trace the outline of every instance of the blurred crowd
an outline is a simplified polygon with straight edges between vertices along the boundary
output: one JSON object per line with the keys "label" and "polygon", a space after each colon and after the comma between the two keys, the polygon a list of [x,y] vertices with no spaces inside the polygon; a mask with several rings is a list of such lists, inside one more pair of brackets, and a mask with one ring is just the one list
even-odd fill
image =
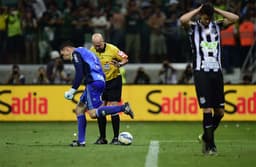
{"label": "blurred crowd", "polygon": [[[95,32],[103,33],[107,42],[113,43],[128,54],[130,63],[160,63],[166,59],[172,62],[188,62],[191,58],[188,39],[186,33],[180,25],[178,18],[182,14],[196,7],[206,0],[15,0],[9,1],[5,0],[1,0],[0,15],[0,64],[11,64],[15,63],[24,64],[40,64],[47,63],[50,59],[50,52],[58,49],[61,42],[66,40],[70,40],[77,46],[84,46],[89,47],[91,43],[91,34]],[[236,51],[232,52],[234,55],[232,59],[227,56],[225,66],[232,69],[232,66],[241,66],[241,61],[245,56],[239,54],[247,54],[240,50],[241,43],[239,40],[239,27],[245,20],[251,22],[255,27],[256,23],[256,4],[255,0],[207,0],[213,2],[214,6],[239,14],[240,18],[240,22],[235,26],[233,31],[237,41],[234,45]]]}
{"label": "blurred crowd", "polygon": [[[190,64],[189,63],[181,78],[177,78],[176,71],[169,63],[179,62],[186,63],[191,62],[191,53],[190,46],[186,32],[180,25],[178,18],[184,13],[196,7],[207,0],[15,0],[10,1],[6,0],[0,0],[0,64],[43,64],[38,70],[38,76],[34,79],[33,83],[67,83],[71,80],[70,75],[65,73],[63,69],[64,64],[58,52],[60,43],[66,40],[71,41],[77,46],[91,47],[91,34],[97,32],[102,33],[107,41],[117,46],[129,55],[129,63],[162,63],[163,67],[159,72],[159,83],[163,84],[176,83],[191,83],[192,74]],[[238,23],[227,28],[222,31],[223,67],[227,73],[232,73],[234,67],[240,68],[250,49],[255,44],[256,20],[256,0],[208,0],[212,2],[216,7],[236,13],[241,17]],[[138,69],[134,83],[150,83],[150,78],[142,67]],[[8,83],[18,82],[19,79],[10,76]],[[249,41],[247,40],[248,34],[252,34]],[[219,15],[215,15],[216,19],[221,19]],[[24,75],[23,77],[20,82],[25,82]],[[17,70],[17,65],[12,68]],[[43,65],[47,64],[47,68]],[[248,80],[249,77],[244,77]]]}

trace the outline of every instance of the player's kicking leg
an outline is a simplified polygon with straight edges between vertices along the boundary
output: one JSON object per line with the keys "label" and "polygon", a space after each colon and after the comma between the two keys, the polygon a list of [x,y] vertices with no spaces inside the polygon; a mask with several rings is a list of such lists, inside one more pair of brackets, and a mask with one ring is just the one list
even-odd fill
{"label": "player's kicking leg", "polygon": [[92,115],[89,115],[93,118],[109,115],[121,112],[124,112],[125,114],[130,116],[132,120],[133,118],[134,120],[134,113],[131,109],[131,108],[128,102],[125,103],[125,104],[118,106],[103,106],[98,108],[95,113],[91,112]]}

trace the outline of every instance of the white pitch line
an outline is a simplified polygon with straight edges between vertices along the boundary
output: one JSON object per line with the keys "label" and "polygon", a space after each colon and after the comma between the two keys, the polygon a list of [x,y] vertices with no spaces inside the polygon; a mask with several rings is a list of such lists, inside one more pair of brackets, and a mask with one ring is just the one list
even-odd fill
{"label": "white pitch line", "polygon": [[158,165],[158,161],[159,145],[159,141],[155,140],[152,140],[150,143],[148,153],[146,158],[145,167],[157,167]]}

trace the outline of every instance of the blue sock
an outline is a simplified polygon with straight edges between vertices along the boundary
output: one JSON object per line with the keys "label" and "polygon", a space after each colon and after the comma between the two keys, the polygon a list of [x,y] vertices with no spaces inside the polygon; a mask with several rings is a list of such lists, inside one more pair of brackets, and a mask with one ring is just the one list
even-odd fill
{"label": "blue sock", "polygon": [[97,109],[96,113],[97,117],[106,116],[106,115],[118,113],[124,111],[124,105],[119,105],[121,106],[103,106]]}
{"label": "blue sock", "polygon": [[87,120],[86,122],[86,117],[84,114],[82,115],[77,116],[77,119],[78,123],[77,121],[78,129],[78,141],[79,143],[83,143],[85,142],[86,126]]}

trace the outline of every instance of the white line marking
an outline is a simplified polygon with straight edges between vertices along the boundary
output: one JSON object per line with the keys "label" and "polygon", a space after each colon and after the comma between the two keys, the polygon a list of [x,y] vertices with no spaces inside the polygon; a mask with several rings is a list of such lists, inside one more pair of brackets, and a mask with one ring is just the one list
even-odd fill
{"label": "white line marking", "polygon": [[148,153],[146,158],[145,167],[157,167],[158,165],[158,161],[159,145],[159,141],[155,140],[152,140],[150,143]]}
{"label": "white line marking", "polygon": [[[160,141],[162,143],[198,143],[198,140],[151,140],[150,143],[149,148],[146,159],[145,163],[145,167],[157,167],[158,165],[158,161],[159,145]],[[246,144],[252,143],[256,143],[256,141],[246,140],[218,140],[218,143],[248,143]]]}

